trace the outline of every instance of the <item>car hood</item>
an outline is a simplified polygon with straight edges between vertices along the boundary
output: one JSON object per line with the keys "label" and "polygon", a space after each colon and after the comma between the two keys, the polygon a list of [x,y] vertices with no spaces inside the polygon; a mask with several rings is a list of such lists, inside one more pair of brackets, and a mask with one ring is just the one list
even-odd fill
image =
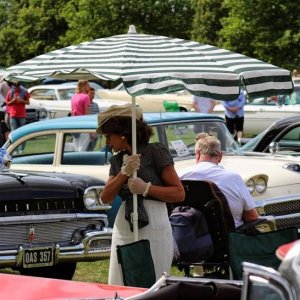
{"label": "car hood", "polygon": [[[245,182],[252,177],[258,175],[265,175],[269,177],[268,186],[271,187],[280,186],[288,184],[298,184],[300,177],[300,173],[295,171],[288,170],[284,167],[288,164],[293,164],[298,165],[300,170],[300,165],[298,160],[279,157],[273,156],[263,156],[259,157],[251,156],[233,156],[224,154],[220,165],[222,165],[225,169],[235,171],[240,174]],[[175,168],[178,173],[185,169],[194,165],[195,163],[195,158],[190,159],[175,161]],[[278,174],[278,176],[274,176],[274,174]]]}
{"label": "car hood", "polygon": [[76,190],[72,183],[63,178],[52,177],[48,176],[42,175],[37,176],[32,174],[17,172],[2,172],[0,176],[1,186],[0,201],[13,200],[44,199],[53,199],[57,198],[62,199],[71,199],[76,197]]}
{"label": "car hood", "polygon": [[83,194],[85,189],[90,186],[97,186],[104,185],[104,181],[98,179],[90,176],[61,173],[18,171],[12,171],[8,170],[0,173],[1,191],[0,196],[0,200],[11,200],[34,199],[40,200],[41,199],[73,199],[78,198],[82,199]]}

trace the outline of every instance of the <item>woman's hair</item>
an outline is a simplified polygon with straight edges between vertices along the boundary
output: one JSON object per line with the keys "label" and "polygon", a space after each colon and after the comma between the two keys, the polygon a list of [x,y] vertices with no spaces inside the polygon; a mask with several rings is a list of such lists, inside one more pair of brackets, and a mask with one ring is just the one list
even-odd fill
{"label": "woman's hair", "polygon": [[207,136],[199,139],[198,140],[195,147],[196,150],[199,149],[200,153],[207,156],[212,157],[218,156],[222,154],[221,146],[221,142],[214,136]]}
{"label": "woman's hair", "polygon": [[[126,137],[128,144],[132,145],[132,121],[131,117],[126,117],[116,116],[108,119],[101,127],[103,134],[118,134]],[[146,123],[142,120],[137,120],[136,123],[136,129],[137,145],[147,144],[148,143],[151,136],[152,134],[153,136],[153,131],[151,127]]]}
{"label": "woman's hair", "polygon": [[77,86],[76,89],[76,93],[81,93],[85,91],[85,86],[90,82],[87,80],[78,80]]}

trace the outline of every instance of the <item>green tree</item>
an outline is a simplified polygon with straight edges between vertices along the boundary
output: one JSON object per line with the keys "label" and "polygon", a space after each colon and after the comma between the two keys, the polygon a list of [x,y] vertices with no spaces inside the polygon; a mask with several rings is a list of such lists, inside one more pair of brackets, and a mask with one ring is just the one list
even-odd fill
{"label": "green tree", "polygon": [[61,45],[66,44],[77,43],[88,40],[114,35],[127,33],[129,25],[134,24],[138,32],[141,33],[164,35],[175,37],[190,38],[191,24],[193,17],[193,11],[191,5],[191,0],[138,0],[69,0],[62,13],[68,24],[69,28],[64,36],[60,39]]}
{"label": "green tree", "polygon": [[185,38],[190,38],[191,24],[193,17],[193,11],[191,7],[191,0],[142,0],[138,1],[132,0],[0,0],[0,41],[2,53],[0,60],[0,65],[9,66],[52,50],[85,41],[117,34],[127,33],[129,25],[134,24],[139,32]]}
{"label": "green tree", "polygon": [[224,0],[193,0],[193,6],[195,13],[193,21],[192,38],[197,41],[203,43],[214,45],[218,45],[219,38],[218,34],[222,27],[221,20],[223,17],[227,16],[228,13],[226,8],[223,4]]}
{"label": "green tree", "polygon": [[12,0],[6,2],[3,6],[7,14],[6,20],[2,20],[0,12],[1,23],[0,32],[0,41],[2,53],[4,53],[0,59],[0,65],[8,66],[22,61],[57,48],[58,44],[59,36],[66,32],[67,24],[64,19],[60,17],[60,12],[66,1],[67,0]]}
{"label": "green tree", "polygon": [[300,7],[297,1],[275,0],[241,0],[223,0],[229,12],[229,16],[223,19],[223,29],[220,30],[219,34],[223,47],[263,60],[288,69],[292,69],[300,65],[299,45],[300,37]]}
{"label": "green tree", "polygon": [[8,1],[4,0],[0,0],[0,29],[5,25],[6,21],[7,9],[8,5]]}

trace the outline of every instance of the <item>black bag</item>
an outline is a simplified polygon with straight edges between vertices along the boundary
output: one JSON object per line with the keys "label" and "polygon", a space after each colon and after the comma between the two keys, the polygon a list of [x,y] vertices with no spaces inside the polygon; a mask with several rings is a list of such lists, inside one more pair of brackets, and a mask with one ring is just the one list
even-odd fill
{"label": "black bag", "polygon": [[176,257],[176,251],[175,252],[175,259],[183,262],[194,263],[199,262],[212,256],[214,252],[213,242],[210,234],[208,228],[206,220],[204,213],[197,209],[192,207],[186,206],[179,206],[174,208],[169,218],[172,228],[175,250],[179,250],[178,251],[179,257]]}
{"label": "black bag", "polygon": [[124,245],[117,245],[117,253],[118,261],[121,266],[123,277],[124,285],[127,286],[142,287],[149,288],[154,284],[156,280],[156,276],[152,257],[150,248],[150,244],[149,240],[139,240],[139,241],[131,243]]}

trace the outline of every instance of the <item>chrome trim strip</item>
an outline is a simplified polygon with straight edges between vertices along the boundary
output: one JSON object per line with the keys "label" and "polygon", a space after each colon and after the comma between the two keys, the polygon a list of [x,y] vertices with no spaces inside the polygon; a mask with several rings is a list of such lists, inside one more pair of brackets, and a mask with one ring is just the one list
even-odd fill
{"label": "chrome trim strip", "polygon": [[107,219],[107,218],[106,214],[100,213],[89,213],[91,214],[83,213],[67,213],[63,214],[44,214],[38,215],[16,216],[12,216],[0,217],[0,225],[18,224],[33,223],[31,222],[39,223],[43,223],[46,221],[57,222],[74,220],[83,219],[90,220],[94,219],[96,220]]}

